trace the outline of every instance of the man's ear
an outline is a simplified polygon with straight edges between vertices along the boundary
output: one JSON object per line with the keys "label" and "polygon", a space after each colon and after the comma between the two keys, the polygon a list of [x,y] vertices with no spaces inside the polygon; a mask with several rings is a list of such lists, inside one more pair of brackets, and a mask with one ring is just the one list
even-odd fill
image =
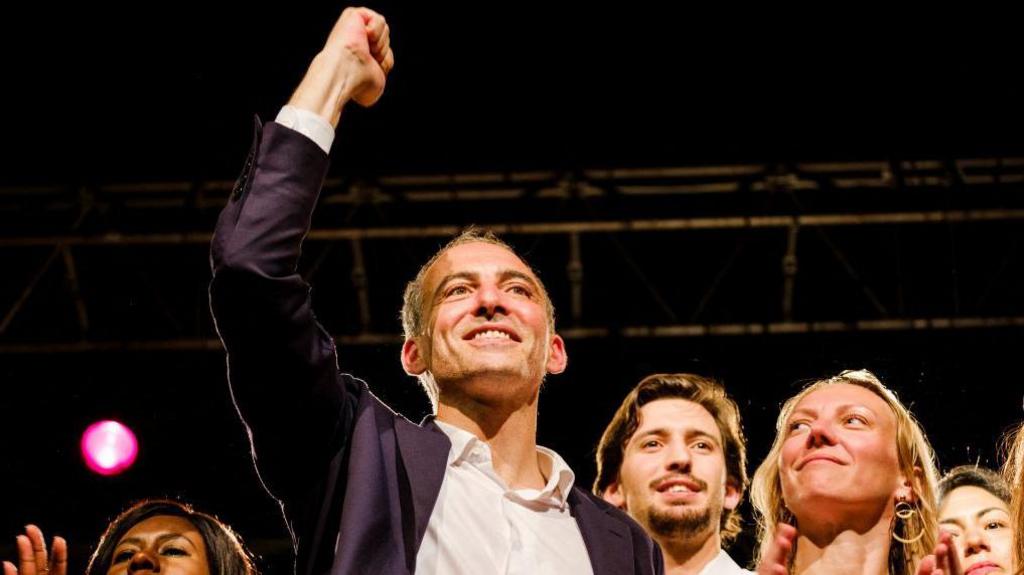
{"label": "man's ear", "polygon": [[406,373],[413,376],[418,376],[426,371],[427,366],[419,345],[415,338],[409,338],[404,341],[401,353],[401,358],[403,367]]}
{"label": "man's ear", "polygon": [[725,492],[723,500],[723,508],[730,511],[735,509],[739,504],[742,497],[742,493],[738,485],[733,481],[727,479],[725,486]]}
{"label": "man's ear", "polygon": [[627,511],[625,499],[620,486],[619,482],[615,481],[605,488],[602,494],[602,498],[609,503],[624,511]]}
{"label": "man's ear", "polygon": [[549,345],[549,354],[546,366],[546,372],[549,374],[557,374],[562,373],[565,369],[568,361],[564,341],[559,335],[556,334],[551,337],[551,341]]}

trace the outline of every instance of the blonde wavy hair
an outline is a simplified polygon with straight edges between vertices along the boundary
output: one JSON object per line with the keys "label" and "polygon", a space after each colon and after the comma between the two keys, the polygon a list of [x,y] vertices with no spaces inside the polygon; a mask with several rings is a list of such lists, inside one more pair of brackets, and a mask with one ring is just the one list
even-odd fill
{"label": "blonde wavy hair", "polygon": [[1024,575],[1024,424],[1006,436],[1004,446],[1006,450],[1006,457],[1003,471],[1003,475],[1011,490],[1012,495],[1011,506],[1011,520],[1014,530],[1014,559],[1017,567],[1016,575]]}
{"label": "blonde wavy hair", "polygon": [[914,498],[912,504],[917,512],[910,520],[893,520],[893,532],[905,539],[912,539],[922,532],[923,536],[911,543],[901,543],[894,538],[889,553],[889,575],[913,575],[919,561],[934,550],[937,540],[938,530],[936,497],[937,471],[934,452],[918,422],[892,391],[886,387],[874,374],[866,370],[847,370],[836,376],[811,383],[783,404],[776,425],[776,436],[770,452],[754,474],[750,492],[751,500],[757,516],[759,541],[758,560],[765,550],[763,546],[774,539],[775,526],[779,523],[796,524],[796,520],[783,501],[779,464],[788,420],[800,401],[813,392],[836,384],[849,384],[869,390],[888,404],[896,418],[896,443],[900,469],[905,476],[913,479]]}

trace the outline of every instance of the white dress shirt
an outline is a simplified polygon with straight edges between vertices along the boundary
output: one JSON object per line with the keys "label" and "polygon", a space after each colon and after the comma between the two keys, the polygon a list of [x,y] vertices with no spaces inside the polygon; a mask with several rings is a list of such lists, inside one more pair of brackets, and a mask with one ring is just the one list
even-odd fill
{"label": "white dress shirt", "polygon": [[741,568],[724,550],[720,550],[719,554],[711,562],[710,561],[698,575],[754,575],[754,573]]}
{"label": "white dress shirt", "polygon": [[561,457],[551,450],[537,446],[538,458],[548,480],[543,489],[510,489],[494,470],[489,446],[469,432],[435,420],[452,441],[442,485],[417,557],[416,571],[417,575],[469,575],[492,574],[525,575],[593,575],[590,560],[579,529],[566,501],[574,481],[574,474]]}

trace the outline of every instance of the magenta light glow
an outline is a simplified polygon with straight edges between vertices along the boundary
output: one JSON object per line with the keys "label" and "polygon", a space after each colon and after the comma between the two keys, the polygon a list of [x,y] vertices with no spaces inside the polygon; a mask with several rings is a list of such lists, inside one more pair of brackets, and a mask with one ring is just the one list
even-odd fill
{"label": "magenta light glow", "polygon": [[134,433],[124,425],[114,420],[105,420],[90,425],[83,434],[81,442],[81,451],[86,464],[91,470],[99,474],[107,476],[119,474],[129,468],[135,461],[138,451],[138,444]]}

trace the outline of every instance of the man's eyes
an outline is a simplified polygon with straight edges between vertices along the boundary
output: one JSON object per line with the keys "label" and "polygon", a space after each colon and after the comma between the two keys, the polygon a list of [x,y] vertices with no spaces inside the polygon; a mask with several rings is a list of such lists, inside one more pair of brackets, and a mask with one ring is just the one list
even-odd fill
{"label": "man's eyes", "polygon": [[445,292],[445,297],[455,296],[468,294],[470,290],[468,286],[464,285],[457,285],[448,288]]}
{"label": "man's eyes", "polygon": [[[471,286],[461,284],[449,287],[444,292],[444,297],[460,296],[469,294],[472,290]],[[533,291],[527,286],[518,284],[514,284],[505,289],[509,292],[521,296],[529,298],[533,296]]]}

